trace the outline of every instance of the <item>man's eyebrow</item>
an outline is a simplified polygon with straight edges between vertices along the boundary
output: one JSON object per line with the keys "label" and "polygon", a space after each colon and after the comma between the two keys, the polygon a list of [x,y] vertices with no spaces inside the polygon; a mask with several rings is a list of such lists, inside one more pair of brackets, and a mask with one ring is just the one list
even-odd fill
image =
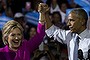
{"label": "man's eyebrow", "polygon": [[70,21],[76,21],[73,19],[67,19]]}

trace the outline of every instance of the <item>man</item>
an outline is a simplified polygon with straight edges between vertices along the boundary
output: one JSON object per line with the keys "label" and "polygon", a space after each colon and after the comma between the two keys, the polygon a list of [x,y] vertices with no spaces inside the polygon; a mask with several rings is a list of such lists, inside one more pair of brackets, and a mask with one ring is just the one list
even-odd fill
{"label": "man", "polygon": [[16,14],[15,12],[14,19],[14,20],[21,24],[22,27],[25,28],[27,20],[26,22],[24,15],[22,13],[18,12]]}
{"label": "man", "polygon": [[[48,12],[45,12],[44,16],[47,18],[45,18],[46,20],[46,34],[50,37],[54,37],[54,39],[62,43],[63,43],[67,44],[68,50],[68,56],[69,60],[78,60],[78,50],[81,49],[82,50],[84,59],[86,59],[88,56],[88,51],[90,48],[90,32],[87,28],[86,26],[87,24],[88,16],[85,10],[81,8],[76,8],[72,10],[68,15],[68,21],[67,25],[69,26],[70,30],[64,30],[60,29],[51,23],[51,20],[50,20]],[[42,3],[41,7],[42,6],[41,10],[42,12],[45,11],[45,5],[44,7]],[[79,39],[77,39],[78,36]]]}

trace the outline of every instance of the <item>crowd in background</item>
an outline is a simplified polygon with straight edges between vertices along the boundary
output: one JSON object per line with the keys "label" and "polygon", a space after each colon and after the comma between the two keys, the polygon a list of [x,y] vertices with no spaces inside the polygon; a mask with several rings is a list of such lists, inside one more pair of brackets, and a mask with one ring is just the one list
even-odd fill
{"label": "crowd in background", "polygon": [[[67,29],[65,30],[69,29],[67,25],[66,26],[67,21],[66,10],[69,8],[75,8],[82,7],[77,4],[73,2],[75,1],[71,0],[71,3],[70,3],[66,0],[0,0],[0,21],[1,19],[0,24],[0,47],[3,47],[4,45],[2,41],[2,37],[1,39],[2,35],[1,31],[2,29],[2,25],[3,25],[9,20],[14,20],[18,22],[23,26],[24,30],[24,38],[28,40],[32,38],[33,38],[33,37],[36,33],[37,28],[35,27],[37,27],[38,17],[39,16],[38,9],[38,4],[40,3],[44,3],[48,4],[48,5],[50,8],[49,14],[53,24],[57,26],[62,29]],[[43,42],[41,44],[37,49],[37,50],[32,53],[32,60],[55,60],[53,59],[58,60],[68,60],[67,54],[68,54],[67,50],[67,46],[64,44],[62,44],[53,39],[53,37],[51,38],[47,37],[47,35],[45,35],[44,39],[43,37]],[[29,15],[31,16],[28,16]],[[30,19],[32,20],[29,20]]]}

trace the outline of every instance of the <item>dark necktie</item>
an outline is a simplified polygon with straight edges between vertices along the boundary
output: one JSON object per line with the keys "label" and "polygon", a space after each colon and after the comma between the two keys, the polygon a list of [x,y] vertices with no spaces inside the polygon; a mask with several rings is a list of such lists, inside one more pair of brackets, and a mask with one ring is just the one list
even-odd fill
{"label": "dark necktie", "polygon": [[78,35],[76,38],[76,42],[79,48],[79,44],[80,40],[79,42],[80,38]]}
{"label": "dark necktie", "polygon": [[78,36],[77,35],[76,40],[74,50],[74,59],[72,60],[78,60],[78,50],[80,37]]}

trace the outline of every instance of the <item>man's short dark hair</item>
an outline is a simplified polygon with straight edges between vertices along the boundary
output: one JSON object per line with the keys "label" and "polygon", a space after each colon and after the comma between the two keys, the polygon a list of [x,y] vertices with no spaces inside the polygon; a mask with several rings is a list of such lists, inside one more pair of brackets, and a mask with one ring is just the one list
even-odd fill
{"label": "man's short dark hair", "polygon": [[82,8],[75,8],[69,13],[75,13],[76,14],[78,18],[82,18],[83,19],[87,22],[84,23],[87,24],[88,16],[87,12]]}

